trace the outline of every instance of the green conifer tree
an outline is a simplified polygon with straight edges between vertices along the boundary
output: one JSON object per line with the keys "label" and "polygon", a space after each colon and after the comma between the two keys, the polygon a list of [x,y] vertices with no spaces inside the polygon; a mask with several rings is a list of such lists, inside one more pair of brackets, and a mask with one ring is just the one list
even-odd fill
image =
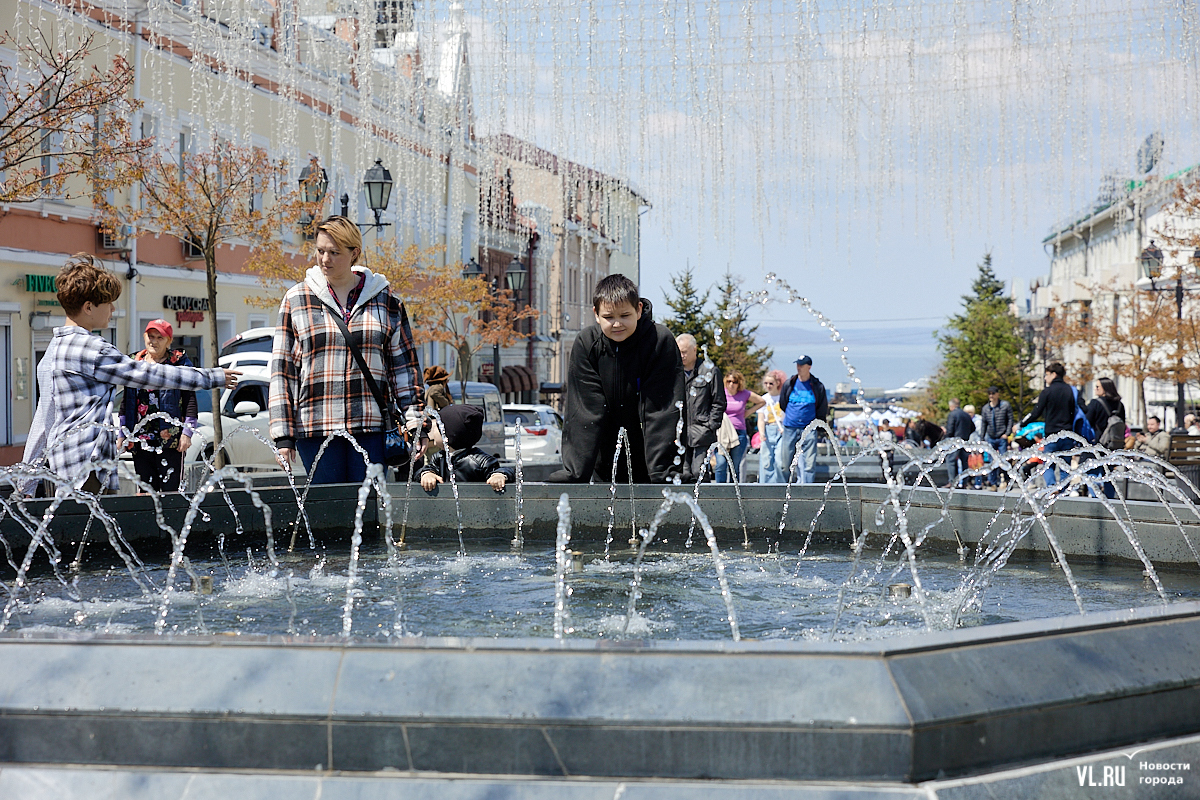
{"label": "green conifer tree", "polygon": [[660,320],[675,336],[685,333],[690,333],[697,339],[698,347],[708,345],[711,349],[713,342],[713,316],[704,309],[709,301],[709,290],[701,294],[697,289],[694,282],[694,270],[688,266],[681,274],[669,276],[674,293],[666,297],[666,304],[673,311],[673,316]]}
{"label": "green conifer tree", "polygon": [[773,349],[757,347],[755,337],[758,325],[748,323],[749,306],[741,299],[740,288],[741,280],[727,271],[716,288],[719,295],[712,321],[720,336],[709,336],[715,340],[708,354],[727,376],[733,369],[742,372],[746,379],[746,388],[757,392],[761,386],[761,378],[773,356]]}
{"label": "green conifer tree", "polygon": [[994,275],[991,253],[986,253],[978,268],[979,273],[972,285],[972,294],[963,297],[964,310],[949,320],[944,330],[937,335],[942,361],[932,388],[937,407],[943,413],[947,412],[949,399],[957,397],[963,405],[973,404],[979,409],[987,400],[987,389],[993,385],[999,387],[1002,399],[1008,400],[1018,416],[1025,412],[1036,395],[1031,390],[1027,371],[1032,357],[1029,344],[1021,334],[1020,322],[1012,311],[1002,283]]}

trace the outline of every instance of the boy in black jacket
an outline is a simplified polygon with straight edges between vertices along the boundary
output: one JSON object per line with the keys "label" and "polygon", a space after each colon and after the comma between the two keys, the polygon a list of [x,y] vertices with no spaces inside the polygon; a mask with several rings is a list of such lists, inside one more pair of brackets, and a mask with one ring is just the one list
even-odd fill
{"label": "boy in black jacket", "polygon": [[430,442],[433,447],[442,447],[442,450],[426,457],[426,462],[417,472],[422,489],[428,492],[434,490],[439,483],[450,481],[449,467],[453,469],[456,482],[486,482],[497,492],[503,491],[507,482],[515,479],[513,468],[501,466],[499,460],[474,446],[482,436],[483,412],[477,405],[457,404],[445,407],[440,413],[445,435],[444,443],[436,423],[430,429]]}
{"label": "boy in black jacket", "polygon": [[[669,329],[653,320],[650,302],[639,296],[637,286],[626,276],[614,273],[599,281],[592,300],[597,325],[583,330],[573,344],[567,377],[566,408],[562,453],[564,469],[549,476],[551,482],[587,482],[593,478],[606,482],[610,480],[618,432],[624,426],[629,437],[634,482],[666,483],[680,471],[676,429],[684,396],[684,374],[678,346]],[[618,463],[618,479],[627,477],[624,454]]]}

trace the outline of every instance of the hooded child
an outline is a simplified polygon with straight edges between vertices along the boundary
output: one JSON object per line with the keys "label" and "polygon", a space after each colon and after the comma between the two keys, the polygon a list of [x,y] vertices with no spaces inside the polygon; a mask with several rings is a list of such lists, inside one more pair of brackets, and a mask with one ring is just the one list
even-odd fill
{"label": "hooded child", "polygon": [[456,482],[485,482],[497,492],[503,491],[507,482],[515,480],[515,471],[510,467],[503,467],[495,456],[486,453],[475,446],[482,436],[483,410],[477,406],[466,404],[457,404],[446,407],[440,414],[445,433],[444,442],[436,424],[429,430],[430,448],[442,448],[437,453],[426,450],[425,463],[417,472],[423,491],[432,491],[438,484],[449,481],[451,468]]}

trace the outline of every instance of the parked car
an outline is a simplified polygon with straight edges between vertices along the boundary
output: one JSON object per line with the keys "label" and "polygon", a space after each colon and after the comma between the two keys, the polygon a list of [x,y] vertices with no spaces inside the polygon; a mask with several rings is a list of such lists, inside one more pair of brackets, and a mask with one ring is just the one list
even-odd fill
{"label": "parked car", "polygon": [[238,334],[225,342],[220,351],[218,365],[223,368],[238,369],[249,367],[258,367],[269,368],[275,330],[275,326],[252,328]]}
{"label": "parked car", "polygon": [[450,394],[455,403],[463,402],[482,407],[484,412],[483,434],[477,446],[483,451],[501,459],[506,458],[503,406],[498,388],[494,384],[478,382],[449,380],[448,385]]}
{"label": "parked car", "polygon": [[505,426],[505,450],[507,459],[516,460],[516,437],[519,431],[522,463],[529,463],[561,461],[561,451],[563,419],[552,406],[538,404],[507,404],[503,406]]}
{"label": "parked car", "polygon": [[[269,444],[269,369],[264,366],[252,366],[242,362],[238,367],[243,373],[236,388],[223,390],[221,396],[222,425],[228,464],[244,468],[261,470],[281,469]],[[199,461],[202,455],[211,458],[215,435],[211,402],[212,393],[208,391],[197,392],[198,423],[191,447],[185,455],[185,465]],[[292,465],[296,475],[305,475],[305,469],[298,458]],[[265,442],[251,431],[257,431]]]}

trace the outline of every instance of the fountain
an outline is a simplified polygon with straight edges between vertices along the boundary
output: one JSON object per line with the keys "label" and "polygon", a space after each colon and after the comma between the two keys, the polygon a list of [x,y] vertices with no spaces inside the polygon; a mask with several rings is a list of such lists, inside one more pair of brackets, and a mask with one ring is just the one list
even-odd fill
{"label": "fountain", "polygon": [[[80,765],[137,765],[167,782],[182,769],[263,779],[281,769],[332,787],[382,775],[417,786],[465,774],[489,786],[523,787],[535,777],[585,776],[614,792],[642,781],[780,781],[798,791],[815,781],[884,783],[900,794],[946,784],[1013,787],[1012,765],[1042,763],[1019,781],[1066,786],[1076,764],[1141,770],[1108,750],[1148,748],[1156,762],[1191,758],[1200,672],[1192,643],[1200,625],[1200,579],[1194,578],[1199,509],[1140,454],[1095,452],[1114,478],[1148,485],[1160,503],[1078,499],[1023,474],[1023,455],[1011,461],[1007,493],[942,491],[924,477],[963,442],[915,453],[886,484],[847,483],[846,472],[897,444],[885,443],[843,459],[825,485],[704,485],[703,491],[633,485],[619,503],[615,487],[522,485],[522,538],[512,542],[513,492],[460,484],[455,502],[370,476],[361,486],[264,486],[228,469],[211,475],[195,495],[0,501],[0,530],[11,570],[0,656],[5,713],[0,716],[0,781],[95,774]],[[272,529],[310,530],[286,556],[277,556]],[[610,530],[641,525],[636,551],[612,545]],[[704,530],[708,554],[689,548],[692,523]],[[1065,461],[1070,480],[1096,480]],[[31,477],[19,468],[4,475],[9,484]],[[174,576],[184,569],[195,592]]]}

